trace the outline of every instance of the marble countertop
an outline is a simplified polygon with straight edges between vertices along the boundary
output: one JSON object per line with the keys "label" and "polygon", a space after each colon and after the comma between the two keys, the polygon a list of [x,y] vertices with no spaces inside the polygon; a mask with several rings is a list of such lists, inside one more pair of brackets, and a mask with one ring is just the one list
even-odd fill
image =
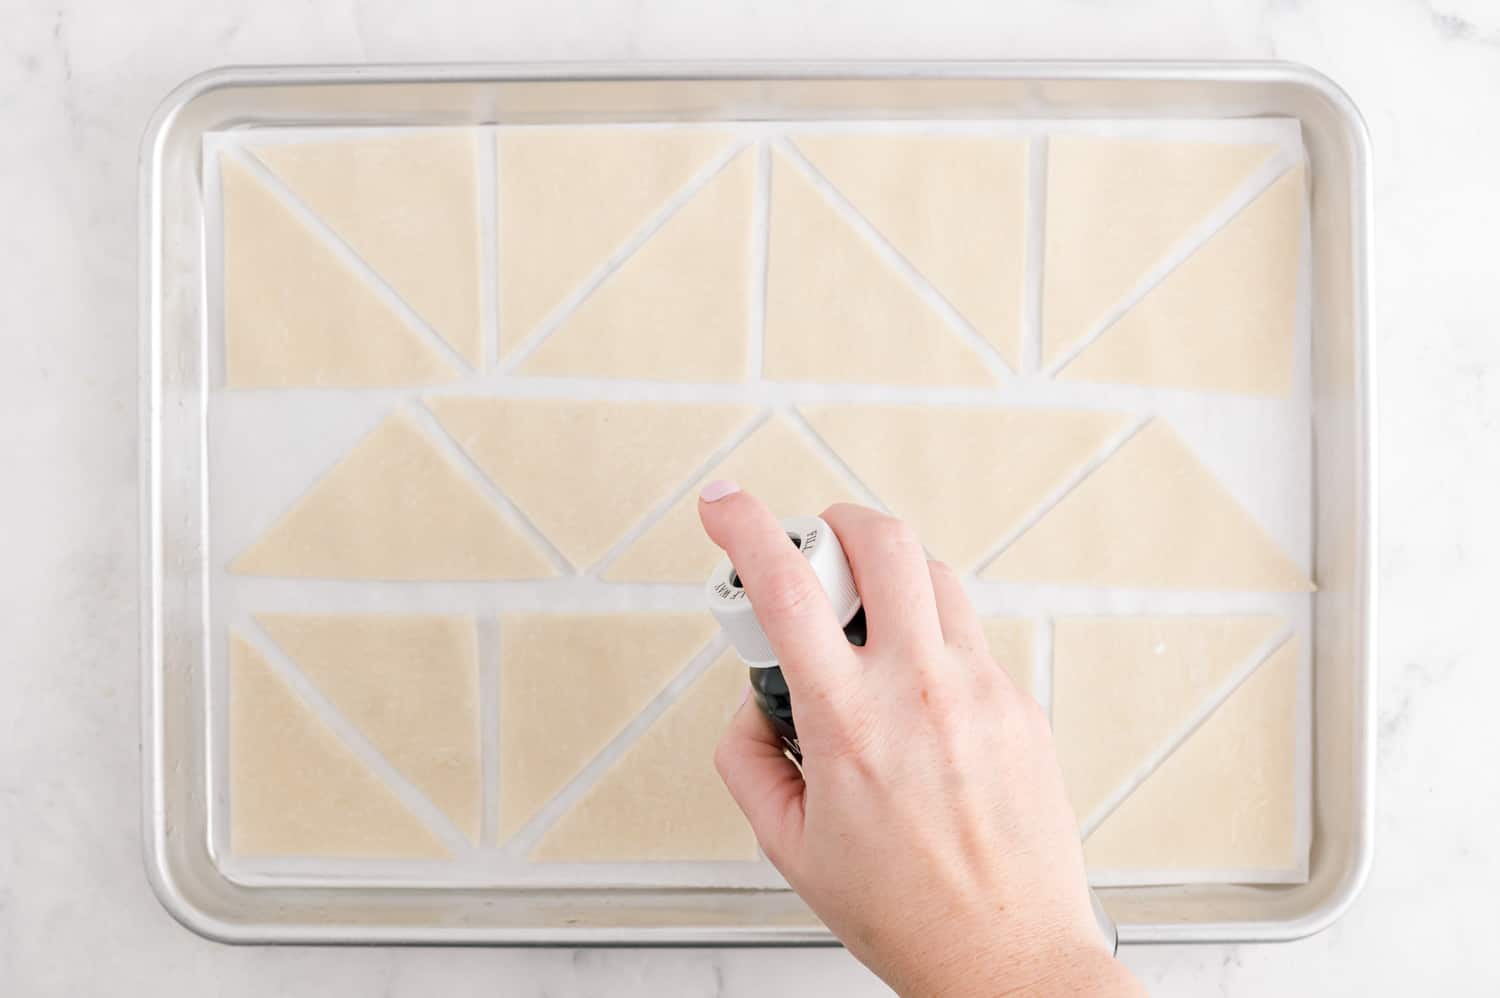
{"label": "marble countertop", "polygon": [[1500,786],[1494,774],[1500,640],[1489,626],[1500,554],[1500,333],[1495,294],[1500,207],[1500,10],[1488,0],[1147,0],[1106,6],[1084,0],[1015,6],[965,0],[834,0],[812,5],[745,0],[520,0],[487,4],[156,0],[5,3],[0,41],[0,115],[8,160],[0,184],[0,455],[5,463],[0,551],[0,827],[0,990],[7,994],[431,995],[876,995],[886,990],[843,951],[229,948],[202,940],[173,923],[151,895],[140,864],[137,750],[136,159],[138,134],[157,100],[180,80],[211,65],[292,62],[587,59],[1058,57],[1284,58],[1308,62],[1346,86],[1367,117],[1376,150],[1377,247],[1375,265],[1381,386],[1380,721],[1377,854],[1371,879],[1349,915],[1321,936],[1282,946],[1135,947],[1124,955],[1157,995],[1492,993],[1500,989],[1500,962],[1481,960],[1492,943],[1492,892],[1500,887]]}

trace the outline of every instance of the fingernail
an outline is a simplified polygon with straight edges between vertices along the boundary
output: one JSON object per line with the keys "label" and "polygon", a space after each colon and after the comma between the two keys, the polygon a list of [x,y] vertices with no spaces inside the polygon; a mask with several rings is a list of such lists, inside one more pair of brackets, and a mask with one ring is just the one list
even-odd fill
{"label": "fingernail", "polygon": [[747,684],[744,690],[740,704],[741,708],[749,699],[752,692],[752,687]]}
{"label": "fingernail", "polygon": [[705,502],[716,502],[730,495],[741,491],[740,487],[736,482],[728,480],[715,480],[704,486],[700,493],[700,498]]}

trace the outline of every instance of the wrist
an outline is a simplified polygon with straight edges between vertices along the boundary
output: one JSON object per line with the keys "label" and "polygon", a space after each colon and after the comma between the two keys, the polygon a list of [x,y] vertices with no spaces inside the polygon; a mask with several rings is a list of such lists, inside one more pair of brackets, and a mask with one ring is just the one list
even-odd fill
{"label": "wrist", "polygon": [[1036,974],[1028,981],[999,992],[989,991],[990,998],[1035,998],[1078,995],[1110,998],[1146,995],[1145,991],[1125,966],[1111,954],[1094,945],[1081,945],[1052,956],[1045,966],[1035,965]]}
{"label": "wrist", "polygon": [[1037,940],[1028,945],[1012,938],[934,967],[930,962],[923,980],[896,989],[905,998],[1033,998],[1074,995],[1103,996],[1133,996],[1146,994],[1126,968],[1091,936],[1083,940],[1073,939]]}

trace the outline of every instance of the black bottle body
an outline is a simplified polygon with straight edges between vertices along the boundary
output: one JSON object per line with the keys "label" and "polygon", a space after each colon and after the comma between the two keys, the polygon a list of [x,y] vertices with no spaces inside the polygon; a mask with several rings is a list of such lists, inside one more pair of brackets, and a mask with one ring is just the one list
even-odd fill
{"label": "black bottle body", "polygon": [[[749,671],[750,683],[757,705],[769,720],[776,734],[780,737],[788,752],[800,763],[802,756],[793,714],[791,696],[779,664],[763,668],[751,667]],[[850,644],[863,647],[867,636],[865,615],[862,606],[844,629]]]}

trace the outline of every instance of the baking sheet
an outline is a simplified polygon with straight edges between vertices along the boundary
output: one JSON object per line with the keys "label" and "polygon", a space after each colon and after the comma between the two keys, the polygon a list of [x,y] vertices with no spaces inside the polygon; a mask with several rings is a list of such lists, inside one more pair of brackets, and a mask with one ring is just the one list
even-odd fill
{"label": "baking sheet", "polygon": [[[1304,231],[1292,394],[1284,401],[1052,381],[1037,368],[1043,142],[1033,144],[1025,338],[1021,368],[993,390],[778,384],[697,385],[621,380],[515,378],[510,372],[531,343],[511,353],[505,363],[434,389],[224,391],[217,170],[204,170],[209,268],[207,504],[209,566],[210,844],[225,874],[241,883],[483,885],[785,886],[766,863],[529,864],[523,851],[718,652],[717,642],[704,649],[641,716],[510,844],[494,845],[496,615],[502,611],[703,611],[699,586],[605,583],[589,576],[525,582],[421,583],[264,579],[230,575],[223,566],[261,533],[323,472],[395,407],[406,407],[437,428],[420,403],[424,397],[450,394],[755,402],[779,411],[810,402],[915,402],[925,404],[1109,408],[1136,414],[1135,430],[1152,414],[1166,420],[1302,569],[1310,570],[1312,543],[1311,381],[1307,235]],[[486,779],[485,819],[479,848],[464,847],[454,862],[244,859],[227,850],[226,660],[229,628],[247,633],[279,669],[286,665],[249,618],[255,612],[465,613],[479,619]],[[1309,835],[1311,596],[1303,594],[1183,594],[1007,585],[967,580],[980,613],[1028,617],[1038,622],[1038,691],[1044,702],[1050,689],[1050,618],[1075,613],[1275,613],[1298,638],[1302,657],[1298,721],[1298,843],[1304,856]],[[1204,223],[1200,235],[1213,230],[1304,154],[1297,122],[1282,119],[1226,121],[873,122],[718,126],[759,155],[758,245],[764,245],[767,150],[802,132],[908,131],[1041,137],[1066,132],[1277,144],[1279,152]],[[484,242],[485,356],[495,358],[494,143],[481,140],[479,170]],[[314,141],[372,129],[248,129],[209,135],[203,145],[207,164],[245,142]],[[1093,870],[1095,883],[1187,882],[1179,873],[1131,877]],[[355,741],[356,751],[405,798],[399,776]],[[1156,272],[1166,272],[1197,246],[1191,236]],[[1250,871],[1216,871],[1204,880],[1245,882]],[[433,807],[413,806],[426,821],[444,823]],[[480,483],[484,479],[455,446],[451,451]],[[322,700],[303,683],[297,687],[323,712]],[[1272,879],[1300,880],[1305,867]],[[612,126],[671,129],[680,125]]]}

